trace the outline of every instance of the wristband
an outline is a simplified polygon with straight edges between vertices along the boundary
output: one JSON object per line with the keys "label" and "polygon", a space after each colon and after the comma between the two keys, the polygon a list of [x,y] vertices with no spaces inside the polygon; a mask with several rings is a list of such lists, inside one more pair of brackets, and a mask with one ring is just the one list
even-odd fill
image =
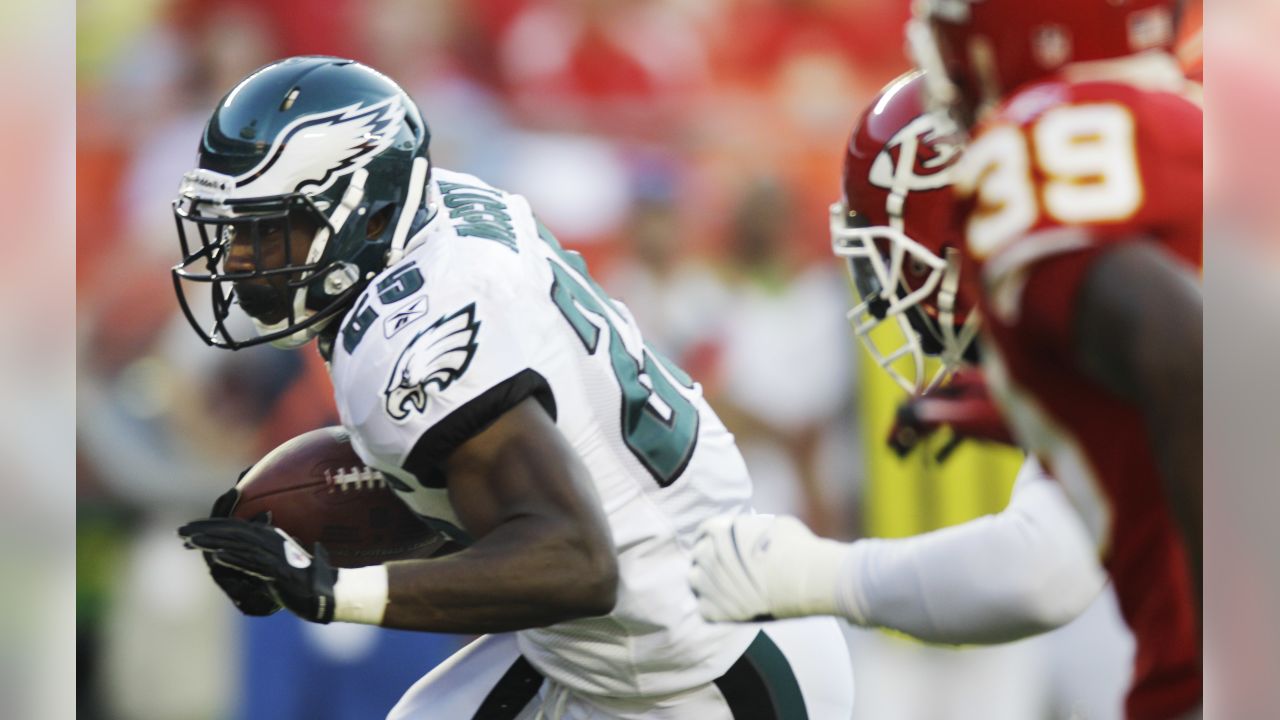
{"label": "wristband", "polygon": [[385,565],[376,565],[360,568],[338,570],[337,577],[334,587],[334,613],[333,620],[337,621],[376,625],[381,625],[388,600],[388,573]]}

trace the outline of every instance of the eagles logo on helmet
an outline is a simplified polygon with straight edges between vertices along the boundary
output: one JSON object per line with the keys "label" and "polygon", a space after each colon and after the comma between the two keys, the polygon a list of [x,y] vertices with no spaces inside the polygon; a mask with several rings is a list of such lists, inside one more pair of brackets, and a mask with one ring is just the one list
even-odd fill
{"label": "eagles logo on helmet", "polygon": [[[324,56],[294,57],[260,68],[231,90],[218,105],[203,134],[196,169],[185,176],[173,206],[184,259],[172,269],[174,287],[185,316],[206,344],[234,349],[265,342],[295,348],[313,338],[345,310],[372,277],[401,256],[414,230],[426,223],[425,188],[430,174],[429,131],[412,99],[388,77],[354,61]],[[188,298],[192,284],[207,286],[214,318],[206,328]],[[237,304],[257,329],[257,337],[239,335],[230,319]]]}
{"label": "eagles logo on helmet", "polygon": [[[856,334],[876,362],[906,391],[917,394],[935,387],[957,364],[976,361],[973,339],[978,332],[978,315],[958,299],[960,263],[958,234],[952,225],[951,170],[962,149],[959,130],[945,114],[926,112],[923,97],[925,77],[916,70],[891,82],[858,121],[846,149],[842,201],[831,205],[832,252],[845,259],[860,302],[847,313]],[[871,334],[890,318],[898,325],[897,348]],[[925,355],[941,356],[942,368],[926,378]],[[905,374],[897,369],[899,358],[910,357],[912,370]]]}

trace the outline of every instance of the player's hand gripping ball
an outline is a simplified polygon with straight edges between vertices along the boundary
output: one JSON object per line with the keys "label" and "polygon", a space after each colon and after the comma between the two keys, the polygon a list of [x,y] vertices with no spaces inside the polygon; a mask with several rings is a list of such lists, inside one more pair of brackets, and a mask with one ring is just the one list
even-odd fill
{"label": "player's hand gripping ball", "polygon": [[305,549],[322,542],[334,567],[347,568],[365,566],[403,558],[439,542],[439,535],[407,508],[388,485],[398,482],[365,465],[352,449],[346,432],[338,426],[311,431],[292,439],[273,450],[249,470],[237,484],[238,498],[230,516],[247,520],[266,515],[271,525],[287,532]]}
{"label": "player's hand gripping ball", "polygon": [[188,547],[203,551],[213,564],[258,580],[264,583],[273,597],[301,618],[314,622],[327,623],[334,618],[334,588],[338,573],[329,561],[323,545],[314,543],[314,554],[308,553],[288,533],[260,522],[247,522],[232,518],[212,518],[188,523],[178,530]]}
{"label": "player's hand gripping ball", "polygon": [[325,599],[326,581],[331,587],[332,568],[363,566],[418,554],[439,545],[441,538],[396,498],[383,475],[361,463],[342,428],[332,427],[308,432],[281,445],[240,476],[238,483],[215,501],[210,520],[187,524],[178,531],[189,547],[202,550],[214,580],[244,614],[259,616],[272,614],[284,604],[308,619],[321,620],[333,611]]}

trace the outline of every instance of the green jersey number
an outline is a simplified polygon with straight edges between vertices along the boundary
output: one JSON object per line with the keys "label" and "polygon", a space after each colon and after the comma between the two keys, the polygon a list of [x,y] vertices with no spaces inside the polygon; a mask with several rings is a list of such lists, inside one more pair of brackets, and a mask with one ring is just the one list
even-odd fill
{"label": "green jersey number", "polygon": [[588,352],[593,355],[600,349],[602,330],[587,314],[602,320],[607,330],[607,350],[612,369],[621,389],[621,425],[626,446],[660,486],[667,487],[679,478],[692,456],[696,443],[699,425],[698,411],[691,401],[668,379],[668,375],[687,387],[692,387],[692,382],[686,374],[646,345],[638,358],[628,351],[604,304],[612,302],[588,275],[580,257],[564,251],[545,228],[540,228],[540,235],[554,248],[565,263],[577,270],[587,285],[554,260],[549,260],[554,277],[550,296]]}

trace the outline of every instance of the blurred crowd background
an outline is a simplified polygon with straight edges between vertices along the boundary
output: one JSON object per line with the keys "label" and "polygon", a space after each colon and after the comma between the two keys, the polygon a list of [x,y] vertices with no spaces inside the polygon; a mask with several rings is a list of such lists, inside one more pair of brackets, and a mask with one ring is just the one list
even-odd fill
{"label": "blurred crowd background", "polygon": [[[169,204],[182,174],[193,167],[200,130],[218,99],[252,69],[284,56],[311,53],[349,56],[387,72],[416,99],[432,130],[432,161],[525,195],[561,241],[584,254],[598,280],[632,309],[649,340],[690,370],[742,444],[763,510],[799,514],[817,531],[836,537],[912,534],[999,509],[1007,497],[1016,457],[967,447],[943,468],[931,462],[930,448],[902,462],[887,456],[881,441],[899,391],[860,360],[843,316],[849,300],[841,270],[828,253],[827,205],[838,197],[842,149],[857,114],[883,84],[909,67],[901,36],[910,3],[860,0],[79,0],[75,25],[75,395],[33,402],[50,415],[75,402],[75,715],[88,720],[206,720],[262,718],[325,720],[379,717],[409,684],[466,640],[349,626],[312,627],[284,615],[247,622],[218,593],[197,556],[182,549],[173,529],[207,509],[244,468],[284,439],[337,420],[323,366],[314,352],[206,349],[179,316],[168,271],[179,256]],[[1054,637],[989,649],[939,650],[880,633],[849,632],[857,663],[859,718],[1116,717],[1127,673],[1129,643],[1106,597],[1081,625]],[[1274,165],[1252,163],[1256,149],[1238,141],[1209,170],[1234,182],[1248,172],[1254,193],[1222,193],[1236,237],[1275,237]],[[1255,20],[1231,26],[1239,83],[1253,82],[1255,57],[1277,54]],[[1223,94],[1237,108],[1269,102],[1259,124],[1280,112],[1280,84]],[[9,444],[37,448],[38,417],[10,425]],[[4,119],[31,137],[41,131],[40,120],[11,113]],[[1275,651],[1256,653],[1259,678],[1273,677]],[[20,309],[5,321],[20,333],[40,332]],[[39,384],[18,382],[9,391],[20,399],[37,396]],[[1238,386],[1235,401],[1263,406],[1263,396]],[[1241,258],[1274,253],[1274,244],[1258,243]],[[53,222],[70,223],[70,208],[51,208]],[[1242,260],[1237,272],[1256,273],[1259,266]],[[1236,1],[1273,14],[1267,2]]]}
{"label": "blurred crowd background", "polygon": [[81,718],[358,718],[378,716],[410,683],[460,644],[459,638],[416,636],[357,627],[316,629],[283,616],[245,623],[217,593],[196,556],[180,548],[173,528],[204,512],[241,470],[285,438],[337,421],[322,364],[312,350],[290,354],[263,347],[230,354],[204,347],[179,315],[167,269],[178,259],[170,203],[182,173],[193,167],[201,129],[219,98],[252,69],[287,55],[317,53],[352,57],[388,73],[416,99],[432,130],[432,161],[525,195],[561,241],[583,253],[600,282],[634,311],[648,339],[692,372],[743,445],[763,509],[800,514],[818,530],[847,538],[858,532],[861,461],[855,426],[856,347],[842,317],[848,301],[841,268],[828,256],[827,207],[838,196],[843,146],[856,114],[883,84],[909,67],[900,35],[907,5],[839,0],[471,0],[465,3],[400,0],[100,0],[80,4],[77,59],[78,558],[79,709]]}

